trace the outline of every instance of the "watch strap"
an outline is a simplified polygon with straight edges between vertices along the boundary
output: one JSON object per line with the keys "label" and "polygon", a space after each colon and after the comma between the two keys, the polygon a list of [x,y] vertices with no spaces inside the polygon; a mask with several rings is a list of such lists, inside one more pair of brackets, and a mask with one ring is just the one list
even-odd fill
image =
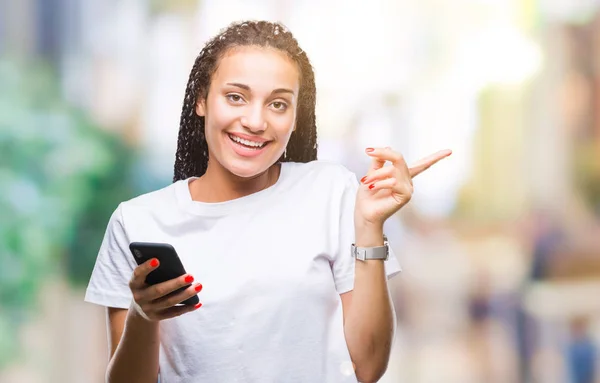
{"label": "watch strap", "polygon": [[387,260],[389,257],[389,245],[386,239],[383,246],[373,247],[358,247],[353,244],[351,246],[351,250],[352,254],[355,258],[363,261],[368,260]]}

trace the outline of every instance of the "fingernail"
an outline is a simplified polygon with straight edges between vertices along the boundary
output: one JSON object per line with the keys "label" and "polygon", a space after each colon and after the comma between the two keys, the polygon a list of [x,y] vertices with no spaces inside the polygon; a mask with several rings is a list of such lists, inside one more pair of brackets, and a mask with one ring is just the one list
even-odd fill
{"label": "fingernail", "polygon": [[367,176],[364,176],[360,181],[361,183],[365,183],[364,182],[367,178]]}
{"label": "fingernail", "polygon": [[198,284],[195,288],[195,290],[196,292],[200,292],[201,291],[203,287],[202,284]]}
{"label": "fingernail", "polygon": [[369,189],[372,190],[375,186],[376,185],[373,184],[369,185]]}
{"label": "fingernail", "polygon": [[366,152],[373,152],[374,150],[374,148],[366,148]]}
{"label": "fingernail", "polygon": [[150,265],[152,267],[157,267],[159,263],[157,259],[155,258],[151,260]]}
{"label": "fingernail", "polygon": [[192,283],[194,280],[193,276],[189,275],[188,274],[185,278],[185,282],[188,283]]}
{"label": "fingernail", "polygon": [[195,309],[197,309],[201,307],[202,305],[202,303],[199,303],[195,305]]}

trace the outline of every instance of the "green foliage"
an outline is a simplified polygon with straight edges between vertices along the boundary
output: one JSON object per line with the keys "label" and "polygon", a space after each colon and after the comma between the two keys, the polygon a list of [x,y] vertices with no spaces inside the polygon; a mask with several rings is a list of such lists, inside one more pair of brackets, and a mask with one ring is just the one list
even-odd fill
{"label": "green foliage", "polygon": [[65,269],[71,281],[76,284],[87,282],[109,217],[119,202],[132,196],[133,192],[128,175],[132,160],[130,152],[120,140],[91,123],[82,112],[71,107],[62,100],[54,73],[50,68],[39,62],[20,62],[0,60],[0,194],[0,368],[12,357],[17,346],[16,330],[38,298],[41,282]]}
{"label": "green foliage", "polygon": [[584,143],[579,143],[575,152],[574,167],[573,172],[576,186],[579,188],[585,201],[594,212],[600,217],[600,157],[598,157],[598,145],[596,141],[590,139]]}

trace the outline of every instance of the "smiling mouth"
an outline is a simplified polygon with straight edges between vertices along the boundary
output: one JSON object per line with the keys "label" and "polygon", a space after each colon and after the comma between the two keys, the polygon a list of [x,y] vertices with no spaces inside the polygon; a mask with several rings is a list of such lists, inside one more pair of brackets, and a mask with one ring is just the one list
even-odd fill
{"label": "smiling mouth", "polygon": [[235,143],[245,148],[257,150],[264,148],[270,141],[261,142],[257,142],[244,139],[241,138],[230,134],[228,134],[229,138]]}

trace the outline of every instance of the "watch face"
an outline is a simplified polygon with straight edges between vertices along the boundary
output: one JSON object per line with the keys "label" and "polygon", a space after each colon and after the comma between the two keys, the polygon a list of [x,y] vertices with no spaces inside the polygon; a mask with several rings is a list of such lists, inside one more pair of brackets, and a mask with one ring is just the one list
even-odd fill
{"label": "watch face", "polygon": [[389,245],[386,238],[384,236],[384,244],[385,245],[371,248],[364,248],[356,247],[354,243],[351,246],[351,253],[354,258],[361,260],[367,260],[371,259],[382,260],[387,260],[389,256],[390,250]]}

